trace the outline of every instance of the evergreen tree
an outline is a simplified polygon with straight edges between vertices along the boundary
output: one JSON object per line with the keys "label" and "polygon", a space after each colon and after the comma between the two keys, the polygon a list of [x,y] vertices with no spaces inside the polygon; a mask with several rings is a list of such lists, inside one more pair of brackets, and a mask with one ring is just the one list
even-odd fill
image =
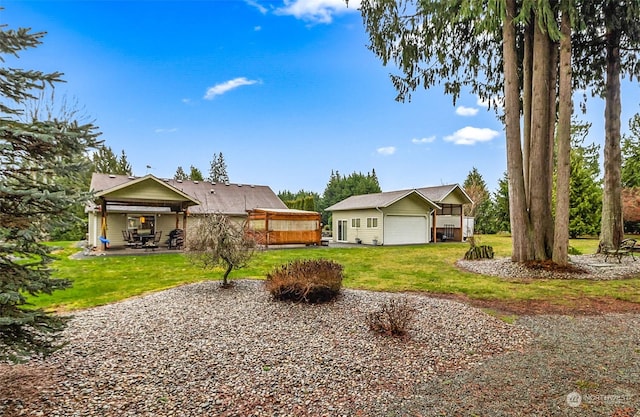
{"label": "evergreen tree", "polygon": [[187,174],[184,171],[182,167],[183,166],[178,166],[175,174],[174,175],[174,179],[177,180],[188,180],[189,178]]}
{"label": "evergreen tree", "polygon": [[316,209],[315,204],[315,200],[313,196],[306,196],[303,201],[303,205],[302,209],[308,211],[315,211]]}
{"label": "evergreen tree", "polygon": [[494,195],[494,227],[496,232],[511,232],[510,226],[509,193],[509,181],[507,172],[505,172],[503,178],[500,179],[498,183],[498,188]]}
{"label": "evergreen tree", "polygon": [[496,215],[495,204],[490,195],[476,206],[476,214],[474,220],[474,232],[477,234],[494,234],[498,231],[496,225]]}
{"label": "evergreen tree", "polygon": [[640,187],[640,113],[634,116],[629,122],[630,134],[623,136],[622,153],[623,159],[621,171],[622,185],[625,188]]}
{"label": "evergreen tree", "polygon": [[121,156],[119,157],[115,154],[111,148],[103,145],[99,147],[93,155],[92,159],[95,171],[99,173],[121,175],[133,175],[132,167],[128,161],[124,150],[121,151]]}
{"label": "evergreen tree", "polygon": [[[60,278],[53,279],[48,265],[52,259],[47,247],[40,242],[51,223],[62,226],[68,219],[74,205],[84,203],[90,199],[89,193],[71,189],[68,185],[77,181],[77,175],[87,170],[83,156],[89,148],[98,146],[96,128],[89,124],[80,124],[76,121],[55,119],[20,121],[21,109],[26,101],[35,99],[32,91],[40,91],[61,81],[61,74],[4,67],[0,79],[0,167],[0,265],[0,360],[22,360],[38,354],[47,354],[56,348],[56,335],[64,326],[66,319],[39,309],[28,308],[27,297],[70,287],[70,281]],[[0,27],[0,54],[16,57],[21,51],[39,46],[44,33],[31,33],[29,29],[20,28],[16,30]]]}
{"label": "evergreen tree", "polygon": [[131,166],[127,159],[124,149],[121,151],[121,155],[118,161],[118,174],[131,176],[132,174],[133,176],[133,171]]}
{"label": "evergreen tree", "polygon": [[192,181],[204,181],[204,178],[202,172],[197,168],[192,165],[190,166],[190,170],[189,179]]}
{"label": "evergreen tree", "polygon": [[102,145],[98,148],[96,152],[94,152],[92,160],[94,166],[95,172],[99,173],[110,174],[117,174],[119,169],[118,159],[110,147]]}
{"label": "evergreen tree", "polygon": [[295,199],[296,198],[294,194],[291,191],[287,190],[282,190],[284,191],[279,191],[277,195],[279,199],[285,203],[285,205],[287,201],[291,201]]}
{"label": "evergreen tree", "polygon": [[224,183],[229,182],[229,178],[227,172],[227,166],[223,155],[221,151],[218,155],[214,154],[211,162],[208,180],[213,183]]}
{"label": "evergreen tree", "polygon": [[471,171],[468,174],[463,184],[463,187],[465,191],[469,196],[473,202],[471,205],[465,205],[464,209],[464,213],[466,216],[477,217],[477,207],[481,205],[486,200],[489,198],[489,192],[486,183],[476,167],[473,167]]}
{"label": "evergreen tree", "polygon": [[587,146],[582,145],[588,133],[589,124],[574,124],[572,134],[572,145],[570,165],[569,226],[569,235],[573,238],[584,235],[598,235],[600,231],[603,192],[600,178],[599,151],[599,146],[594,144]]}
{"label": "evergreen tree", "polygon": [[286,190],[279,192],[278,196],[285,204],[288,208],[312,211],[316,211],[320,203],[320,197],[318,193],[307,191],[302,189],[295,194],[290,191]]}
{"label": "evergreen tree", "polygon": [[325,189],[319,210],[322,211],[323,224],[329,224],[329,213],[323,211],[328,207],[351,196],[374,193],[380,193],[381,189],[374,169],[371,173],[364,174],[355,172],[347,176],[341,176],[338,171],[332,171],[329,181]]}

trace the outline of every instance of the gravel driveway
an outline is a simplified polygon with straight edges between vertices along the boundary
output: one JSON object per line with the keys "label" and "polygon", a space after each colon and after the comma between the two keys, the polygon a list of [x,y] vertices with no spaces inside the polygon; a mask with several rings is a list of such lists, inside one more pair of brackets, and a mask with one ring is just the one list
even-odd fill
{"label": "gravel driveway", "polygon": [[[640,409],[640,316],[634,314],[587,317],[547,316],[522,317],[512,326],[471,307],[454,301],[423,296],[348,290],[334,303],[312,306],[271,301],[259,281],[245,280],[229,290],[219,289],[216,282],[194,284],[76,313],[65,334],[69,345],[45,361],[0,368],[6,375],[0,386],[0,416],[28,415],[59,416],[397,416],[503,415],[634,416]],[[364,317],[390,297],[408,297],[419,311],[409,340],[397,340],[370,333]],[[583,395],[567,403],[567,395],[575,390]]]}

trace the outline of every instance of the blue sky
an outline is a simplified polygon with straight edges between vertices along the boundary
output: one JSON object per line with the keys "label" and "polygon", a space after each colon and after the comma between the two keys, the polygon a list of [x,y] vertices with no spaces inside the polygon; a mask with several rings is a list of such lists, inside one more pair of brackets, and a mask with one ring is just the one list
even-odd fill
{"label": "blue sky", "polygon": [[[498,118],[472,95],[463,95],[455,107],[440,87],[415,92],[411,103],[398,103],[388,75],[394,68],[387,68],[365,47],[369,42],[353,0],[348,10],[342,0],[61,1],[0,0],[0,22],[13,27],[28,27],[48,33],[40,47],[23,53],[18,61],[7,61],[14,67],[63,72],[66,83],[56,88],[56,97],[74,101],[100,129],[103,141],[117,153],[124,149],[136,175],[152,174],[171,178],[180,164],[186,171],[191,164],[207,175],[212,155],[223,152],[231,182],[268,185],[275,191],[303,189],[322,193],[333,169],[343,173],[376,171],[384,191],[461,182],[475,165],[493,192],[506,168],[504,133]],[[629,118],[640,110],[638,85],[623,84],[623,131],[627,128]],[[588,116],[580,116],[593,122],[591,139],[600,143],[603,133],[603,103],[590,99]]]}

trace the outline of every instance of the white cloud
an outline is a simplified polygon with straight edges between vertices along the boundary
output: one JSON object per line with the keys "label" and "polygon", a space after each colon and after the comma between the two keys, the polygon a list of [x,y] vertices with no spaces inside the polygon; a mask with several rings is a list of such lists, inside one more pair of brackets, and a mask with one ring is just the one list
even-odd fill
{"label": "white cloud", "polygon": [[254,31],[261,31],[262,27],[260,26],[255,26],[254,29]]}
{"label": "white cloud", "polygon": [[267,8],[266,8],[260,4],[255,0],[245,0],[245,3],[250,6],[256,8],[261,14],[265,14],[268,12]]}
{"label": "white cloud", "polygon": [[348,8],[345,0],[284,0],[284,7],[276,9],[275,13],[282,15],[290,15],[302,20],[309,21],[315,23],[331,23],[334,15],[350,12],[356,12],[360,4],[360,0],[350,0]]}
{"label": "white cloud", "polygon": [[244,77],[240,77],[216,85],[207,89],[204,99],[210,100],[214,98],[215,96],[224,94],[229,91],[242,86],[249,85],[253,85],[259,82],[256,80],[250,80]]}
{"label": "white cloud", "polygon": [[499,132],[488,128],[479,128],[468,126],[453,133],[452,135],[444,137],[444,140],[448,142],[452,142],[457,145],[473,145],[479,142],[486,142],[490,141],[499,135]]}
{"label": "white cloud", "polygon": [[434,136],[429,136],[431,137],[427,137],[418,139],[419,138],[414,138],[411,140],[413,144],[421,145],[422,144],[431,143],[435,141],[436,137]]}
{"label": "white cloud", "polygon": [[171,128],[167,129],[163,128],[158,128],[154,130],[154,132],[159,134],[168,133],[173,133],[178,131],[178,129],[176,128]]}
{"label": "white cloud", "polygon": [[462,116],[474,116],[480,111],[476,108],[467,107],[463,106],[458,106],[456,109],[456,114]]}
{"label": "white cloud", "polygon": [[393,146],[390,146],[386,147],[381,147],[377,149],[377,153],[381,155],[386,156],[392,155],[396,152],[396,148]]}

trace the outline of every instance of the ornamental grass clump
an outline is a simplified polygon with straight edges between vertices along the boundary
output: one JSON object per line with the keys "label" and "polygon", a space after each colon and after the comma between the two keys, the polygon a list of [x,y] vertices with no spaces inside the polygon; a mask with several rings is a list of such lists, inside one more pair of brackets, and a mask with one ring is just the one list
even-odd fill
{"label": "ornamental grass clump", "polygon": [[385,335],[402,338],[407,336],[410,323],[413,321],[417,310],[407,298],[394,298],[380,305],[379,309],[366,315],[366,321],[371,331]]}
{"label": "ornamental grass clump", "polygon": [[279,267],[267,275],[265,286],[275,300],[313,303],[321,303],[330,301],[336,298],[340,291],[342,283],[343,269],[342,265],[332,261],[319,259],[321,260],[295,260]]}

